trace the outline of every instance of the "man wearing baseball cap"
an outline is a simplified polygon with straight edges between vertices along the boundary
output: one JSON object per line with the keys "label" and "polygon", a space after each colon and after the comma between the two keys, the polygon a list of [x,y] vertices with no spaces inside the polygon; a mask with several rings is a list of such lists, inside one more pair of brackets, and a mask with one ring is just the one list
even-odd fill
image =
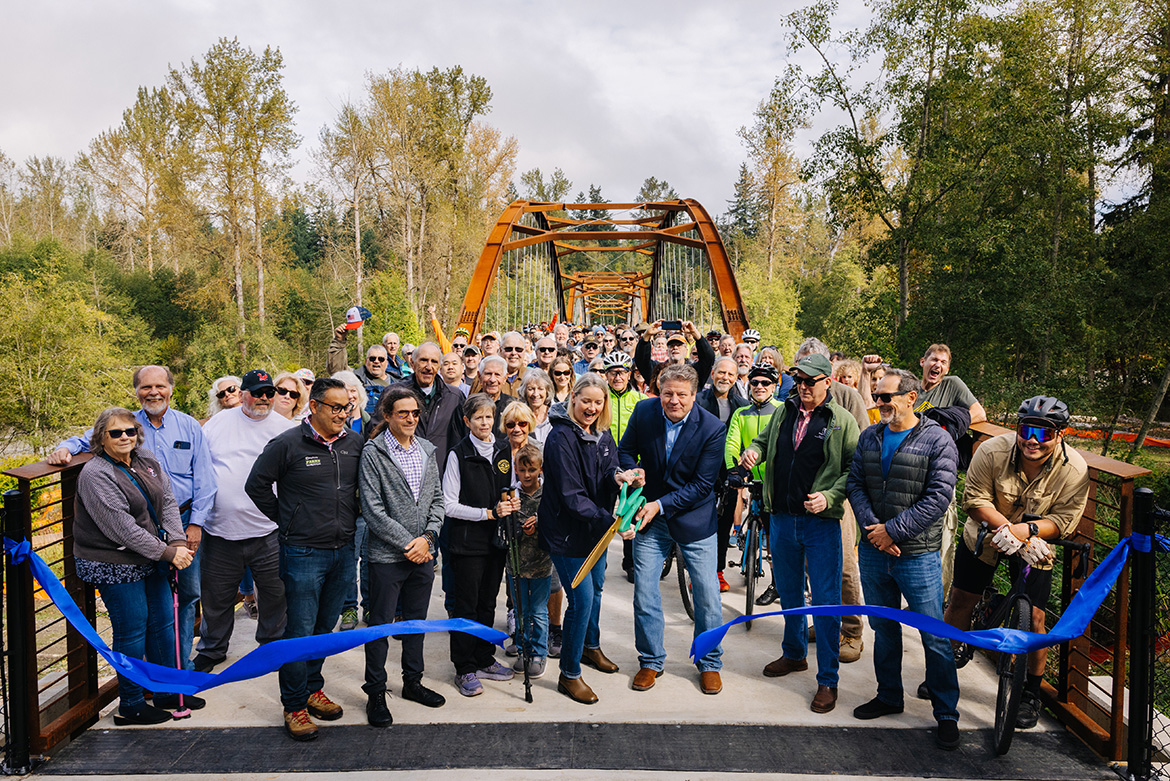
{"label": "man wearing baseball cap", "polygon": [[709,379],[715,358],[715,352],[711,345],[700,333],[691,321],[682,321],[683,334],[672,334],[668,340],[668,360],[664,362],[654,361],[652,357],[652,345],[656,336],[663,332],[661,319],[649,325],[641,334],[641,338],[635,349],[634,362],[639,372],[648,383],[653,383],[657,373],[667,363],[687,363],[688,349],[687,337],[694,341],[697,352],[697,359],[690,364],[696,370],[700,388],[704,387]]}
{"label": "man wearing baseball cap", "polygon": [[[762,432],[741,455],[739,464],[747,469],[764,462],[764,510],[770,513],[770,548],[772,552],[776,589],[784,609],[803,607],[806,566],[814,605],[833,605],[841,602],[842,544],[840,522],[844,509],[848,474],[860,432],[855,418],[835,403],[829,395],[832,367],[827,357],[811,353],[795,365],[797,391],[780,405]],[[818,671],[816,692],[809,708],[823,714],[834,709],[837,698],[840,636],[839,616],[815,616]],[[781,656],[763,668],[766,677],[778,677],[807,670],[807,621],[804,616],[786,617]]]}

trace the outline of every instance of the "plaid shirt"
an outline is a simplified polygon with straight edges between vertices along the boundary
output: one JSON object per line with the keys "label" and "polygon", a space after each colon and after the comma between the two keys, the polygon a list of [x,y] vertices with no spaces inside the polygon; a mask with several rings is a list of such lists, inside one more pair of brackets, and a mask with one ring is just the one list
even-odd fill
{"label": "plaid shirt", "polygon": [[384,439],[390,454],[402,470],[416,502],[419,498],[425,463],[425,457],[415,438],[412,437],[409,447],[403,447],[388,429],[384,433]]}
{"label": "plaid shirt", "polygon": [[319,432],[313,426],[311,422],[309,424],[311,434],[315,441],[325,445],[332,451],[332,445],[340,439],[348,434],[348,429],[344,427],[338,435],[331,439],[327,439]]}

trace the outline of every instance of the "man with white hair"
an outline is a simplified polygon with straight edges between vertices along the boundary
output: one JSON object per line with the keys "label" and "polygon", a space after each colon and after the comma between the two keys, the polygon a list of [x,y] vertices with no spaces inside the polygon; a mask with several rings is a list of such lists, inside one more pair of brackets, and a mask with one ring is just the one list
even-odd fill
{"label": "man with white hair", "polygon": [[400,381],[410,371],[407,362],[399,352],[402,343],[398,334],[390,332],[385,334],[382,340],[382,346],[386,349],[388,357],[386,372],[392,382]]}
{"label": "man with white hair", "polygon": [[523,335],[515,331],[509,331],[503,335],[501,352],[507,364],[507,375],[505,379],[505,391],[508,395],[517,396],[519,387],[522,382],[525,369],[525,354],[527,342]]}
{"label": "man with white hair", "polygon": [[553,330],[553,337],[558,348],[568,348],[569,344],[570,328],[564,323],[558,323]]}
{"label": "man with white hair", "polygon": [[[511,402],[516,401],[516,397],[504,392],[507,386],[506,379],[508,367],[506,360],[498,355],[490,355],[481,359],[479,366],[478,389],[473,388],[472,392],[484,393],[495,402],[496,410],[493,420],[492,431],[496,433],[497,440],[503,437],[498,428],[503,411]],[[461,414],[452,414],[447,435],[448,448],[454,448],[469,432]]]}

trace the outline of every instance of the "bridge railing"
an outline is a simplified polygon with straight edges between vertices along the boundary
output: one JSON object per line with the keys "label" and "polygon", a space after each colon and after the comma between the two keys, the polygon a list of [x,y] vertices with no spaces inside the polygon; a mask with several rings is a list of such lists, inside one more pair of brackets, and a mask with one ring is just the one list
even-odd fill
{"label": "bridge railing", "polygon": [[[31,577],[30,567],[6,564],[5,569],[10,688],[10,733],[9,760],[12,768],[20,768],[20,753],[41,753],[93,723],[102,708],[117,696],[117,680],[112,670],[66,620]],[[55,467],[42,462],[7,470],[4,474],[16,480],[17,487],[4,494],[4,535],[14,541],[29,540],[32,548],[55,572],[87,618],[109,642],[110,624],[93,587],[77,578],[73,555],[73,510],[78,475],[89,454],[77,455],[67,467]]]}
{"label": "bridge railing", "polygon": [[[1115,762],[1123,759],[1125,751],[1126,681],[1128,655],[1129,571],[1128,565],[1083,635],[1050,651],[1041,698],[1060,720],[1099,754]],[[1148,474],[1150,470],[1077,448],[1089,467],[1090,490],[1088,500],[1073,539],[1092,543],[1093,567],[1107,556],[1116,543],[1133,532],[1135,478]],[[1070,560],[1066,557],[1054,583],[1054,593],[1047,607],[1046,626],[1053,627],[1082,582],[1074,579]],[[973,424],[972,429],[977,435],[976,444],[1012,430],[989,423]],[[1065,441],[1074,447],[1072,438]]]}

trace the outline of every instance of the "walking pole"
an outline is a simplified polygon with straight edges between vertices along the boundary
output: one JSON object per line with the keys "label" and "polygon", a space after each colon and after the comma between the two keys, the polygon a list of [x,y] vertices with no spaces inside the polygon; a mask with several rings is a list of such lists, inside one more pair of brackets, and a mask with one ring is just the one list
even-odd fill
{"label": "walking pole", "polygon": [[[171,588],[173,597],[174,621],[175,649],[175,663],[178,670],[183,670],[180,639],[178,583],[178,570],[172,566],[170,570],[169,584]],[[173,712],[173,719],[184,719],[191,717],[191,710],[184,705],[184,696],[180,691],[179,696],[179,708]]]}
{"label": "walking pole", "polygon": [[[531,659],[527,641],[528,630],[519,583],[519,541],[517,535],[518,513],[514,511],[503,520],[507,549],[507,569],[509,573],[509,586],[512,591],[515,606],[518,644],[523,669],[525,693],[525,702],[533,703],[529,670]],[[503,500],[510,500],[516,489],[508,489],[503,492]]]}

